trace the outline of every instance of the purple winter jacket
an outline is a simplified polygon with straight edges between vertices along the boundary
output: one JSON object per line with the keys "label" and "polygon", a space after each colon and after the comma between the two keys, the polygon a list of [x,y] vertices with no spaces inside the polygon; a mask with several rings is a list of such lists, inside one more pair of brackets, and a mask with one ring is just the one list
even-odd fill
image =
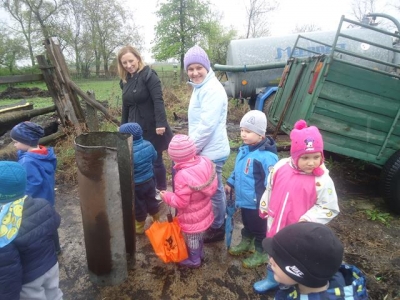
{"label": "purple winter jacket", "polygon": [[164,197],[165,202],[172,207],[176,208],[178,212],[177,216],[182,232],[187,233],[199,233],[205,231],[212,223],[214,219],[212,208],[211,199],[217,188],[217,179],[215,165],[207,158],[203,156],[195,156],[193,161],[178,163],[174,166],[176,173],[174,178],[175,192],[165,192]]}

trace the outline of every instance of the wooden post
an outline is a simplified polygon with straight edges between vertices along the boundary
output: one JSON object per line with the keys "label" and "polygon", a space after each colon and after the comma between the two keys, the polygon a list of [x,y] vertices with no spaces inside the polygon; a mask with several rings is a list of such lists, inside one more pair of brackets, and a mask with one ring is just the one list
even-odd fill
{"label": "wooden post", "polygon": [[[46,75],[43,73],[49,91],[52,90],[57,97],[55,99],[58,112],[60,116],[61,122],[65,122],[64,126],[73,126],[77,134],[79,134],[86,130],[86,122],[84,113],[80,105],[79,100],[75,92],[70,87],[68,84],[69,78],[69,71],[59,45],[55,43],[52,39],[46,39],[44,44],[47,51],[47,55],[49,59],[54,67],[51,70],[51,76],[47,75],[49,77],[49,82],[47,82]],[[42,65],[48,69],[48,66],[43,57],[38,65]],[[45,69],[41,68],[43,72]],[[39,62],[39,57],[37,57],[37,58]]]}
{"label": "wooden post", "polygon": [[[87,123],[88,127],[91,132],[95,131],[99,131],[99,123],[97,113],[97,109],[95,108],[87,102],[86,103],[86,113]],[[94,101],[96,101],[94,91],[87,91],[87,95]]]}

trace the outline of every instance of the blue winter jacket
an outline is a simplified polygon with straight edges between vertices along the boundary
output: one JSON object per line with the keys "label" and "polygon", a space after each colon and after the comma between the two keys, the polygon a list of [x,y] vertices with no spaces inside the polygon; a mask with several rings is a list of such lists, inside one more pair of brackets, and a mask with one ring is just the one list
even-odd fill
{"label": "blue winter jacket", "polygon": [[18,150],[18,161],[25,169],[27,173],[27,181],[26,194],[34,198],[42,198],[48,200],[54,207],[55,201],[55,193],[54,189],[55,185],[55,172],[57,164],[57,160],[53,148],[49,147],[47,155],[40,154],[32,152],[29,152]]}
{"label": "blue winter jacket", "polygon": [[153,163],[157,158],[157,153],[155,149],[152,144],[148,141],[142,138],[133,141],[133,148],[132,152],[133,156],[133,161],[134,175],[133,180],[135,184],[139,184],[147,181],[154,176],[153,169]]}
{"label": "blue winter jacket", "polygon": [[275,296],[275,300],[341,300],[367,300],[368,296],[366,286],[366,280],[365,276],[357,267],[345,264],[342,264],[339,270],[332,278],[329,282],[328,290],[322,292],[305,295],[300,294],[295,286],[285,290],[278,290]]}
{"label": "blue winter jacket", "polygon": [[263,193],[264,193],[270,168],[273,167],[278,160],[276,144],[272,138],[267,137],[256,145],[251,146],[247,145],[242,145],[238,150],[234,169],[227,181],[227,184],[235,189],[235,202],[236,207],[251,209],[258,209],[260,200]]}
{"label": "blue winter jacket", "polygon": [[23,284],[31,282],[44,274],[54,266],[58,262],[53,239],[53,235],[60,224],[60,217],[47,200],[41,199],[33,199],[28,196],[25,200],[22,213],[22,222],[16,238],[11,243],[0,249],[0,299],[15,300],[19,299],[21,288]]}

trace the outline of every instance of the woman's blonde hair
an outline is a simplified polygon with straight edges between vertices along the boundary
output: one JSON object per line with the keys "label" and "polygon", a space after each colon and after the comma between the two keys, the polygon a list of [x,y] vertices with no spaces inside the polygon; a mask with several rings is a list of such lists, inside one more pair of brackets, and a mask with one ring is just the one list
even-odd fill
{"label": "woman's blonde hair", "polygon": [[139,72],[144,68],[145,64],[143,61],[141,56],[137,49],[133,47],[128,45],[129,46],[125,46],[119,50],[117,57],[118,63],[118,74],[122,81],[126,82],[127,75],[128,73],[123,66],[121,62],[121,57],[126,54],[128,53],[132,53],[138,60],[138,72]]}

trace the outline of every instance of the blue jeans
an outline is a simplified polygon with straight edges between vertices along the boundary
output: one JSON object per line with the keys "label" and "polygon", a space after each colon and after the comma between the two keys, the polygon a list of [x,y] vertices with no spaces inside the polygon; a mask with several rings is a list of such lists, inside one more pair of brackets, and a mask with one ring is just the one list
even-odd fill
{"label": "blue jeans", "polygon": [[222,180],[222,169],[226,161],[224,160],[225,161],[220,161],[214,162],[216,166],[216,170],[218,182],[218,186],[217,190],[211,199],[213,208],[214,216],[214,220],[212,224],[211,223],[211,228],[216,229],[220,228],[224,223],[226,211],[226,197]]}
{"label": "blue jeans", "polygon": [[157,158],[155,162],[153,164],[153,170],[156,182],[156,188],[159,190],[165,190],[167,189],[166,170],[165,166],[163,162],[163,152],[161,151],[162,152],[157,152]]}

